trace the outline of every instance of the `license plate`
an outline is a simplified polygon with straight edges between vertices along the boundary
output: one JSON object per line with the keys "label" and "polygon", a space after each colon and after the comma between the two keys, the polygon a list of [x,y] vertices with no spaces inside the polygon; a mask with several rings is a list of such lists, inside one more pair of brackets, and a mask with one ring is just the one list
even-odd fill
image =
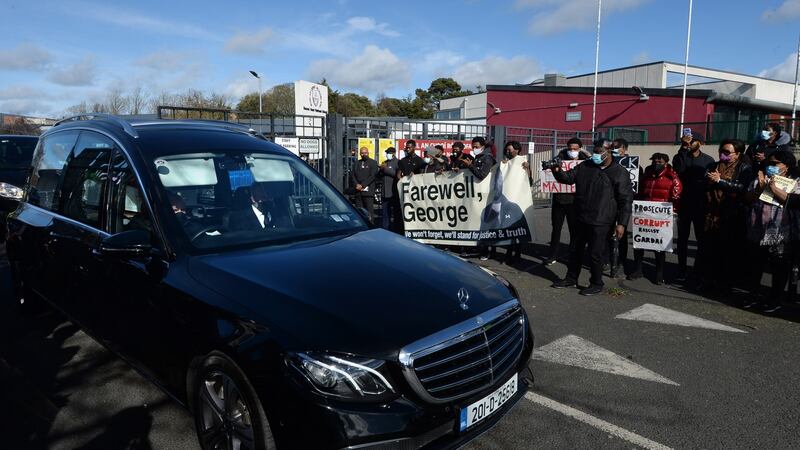
{"label": "license plate", "polygon": [[460,430],[463,431],[475,424],[485,419],[493,413],[501,408],[506,402],[512,398],[517,391],[518,385],[518,375],[514,373],[513,377],[506,382],[492,393],[482,399],[477,401],[461,410],[460,419]]}

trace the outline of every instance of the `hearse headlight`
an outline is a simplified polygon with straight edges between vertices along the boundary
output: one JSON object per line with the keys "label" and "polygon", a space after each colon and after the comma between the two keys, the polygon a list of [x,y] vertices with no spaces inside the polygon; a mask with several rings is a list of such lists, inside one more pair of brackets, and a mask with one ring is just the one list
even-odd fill
{"label": "hearse headlight", "polygon": [[15,200],[21,200],[23,197],[23,190],[18,187],[4,182],[0,182],[0,197]]}
{"label": "hearse headlight", "polygon": [[382,360],[330,354],[328,353],[291,353],[287,361],[297,370],[320,392],[330,396],[354,399],[370,400],[387,396],[394,395],[395,390],[389,381],[386,372],[386,362]]}

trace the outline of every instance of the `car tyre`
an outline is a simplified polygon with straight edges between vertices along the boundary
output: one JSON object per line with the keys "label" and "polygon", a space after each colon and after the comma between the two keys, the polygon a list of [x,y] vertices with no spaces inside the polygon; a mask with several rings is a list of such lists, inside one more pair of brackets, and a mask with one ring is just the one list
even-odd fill
{"label": "car tyre", "polygon": [[215,351],[205,359],[194,376],[194,416],[196,429],[201,447],[205,450],[232,450],[237,449],[272,450],[276,448],[271,430],[264,410],[252,386],[240,368],[228,356]]}

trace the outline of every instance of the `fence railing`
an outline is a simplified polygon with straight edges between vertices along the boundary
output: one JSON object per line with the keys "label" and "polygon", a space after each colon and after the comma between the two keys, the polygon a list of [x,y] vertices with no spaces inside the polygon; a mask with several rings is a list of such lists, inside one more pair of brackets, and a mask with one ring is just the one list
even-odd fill
{"label": "fence railing", "polygon": [[706,144],[717,144],[722,140],[728,138],[739,139],[748,143],[753,141],[766,124],[774,122],[779,124],[786,133],[793,133],[793,141],[796,141],[800,132],[800,122],[790,119],[771,120],[767,119],[736,121],[714,121],[683,123],[639,124],[599,127],[597,131],[604,137],[611,139],[622,138],[635,145],[669,145],[678,144],[683,134],[683,128],[691,128],[693,135],[701,135]]}

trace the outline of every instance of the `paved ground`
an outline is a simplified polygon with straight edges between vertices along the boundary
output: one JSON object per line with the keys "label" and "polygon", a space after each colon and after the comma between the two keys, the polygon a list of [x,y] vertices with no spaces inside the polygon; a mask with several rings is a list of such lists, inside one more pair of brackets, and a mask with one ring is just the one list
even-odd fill
{"label": "paved ground", "polygon": [[[469,449],[524,448],[800,448],[800,389],[796,386],[800,377],[800,310],[788,307],[776,318],[731,307],[738,297],[708,299],[686,292],[678,286],[655,286],[645,279],[632,282],[607,279],[608,293],[594,297],[581,297],[575,289],[556,290],[549,287],[552,280],[565,274],[564,264],[542,267],[534,252],[544,253],[545,247],[534,244],[523,262],[513,268],[490,260],[485,265],[510,279],[517,287],[534,325],[537,349],[532,362],[537,384],[500,424],[470,445]],[[17,315],[8,301],[10,297],[7,269],[0,246],[0,398],[6,407],[0,410],[0,434],[6,439],[0,448],[101,449],[131,448],[193,449],[197,446],[190,417],[165,395],[53,311],[30,320]],[[542,210],[537,227],[540,242],[548,232],[546,210]]]}

